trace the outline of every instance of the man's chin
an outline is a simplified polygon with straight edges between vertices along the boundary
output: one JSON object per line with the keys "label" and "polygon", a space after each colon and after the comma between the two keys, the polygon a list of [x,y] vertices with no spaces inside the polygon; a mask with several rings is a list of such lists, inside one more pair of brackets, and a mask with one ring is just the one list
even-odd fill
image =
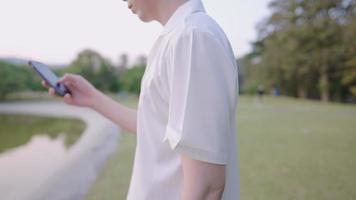
{"label": "man's chin", "polygon": [[153,19],[144,15],[140,13],[137,13],[138,18],[142,21],[146,23],[149,22],[153,21]]}

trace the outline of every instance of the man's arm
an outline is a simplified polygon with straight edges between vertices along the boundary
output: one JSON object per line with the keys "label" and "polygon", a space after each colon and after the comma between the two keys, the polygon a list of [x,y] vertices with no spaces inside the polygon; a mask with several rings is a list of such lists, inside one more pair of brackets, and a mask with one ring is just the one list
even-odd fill
{"label": "man's arm", "polygon": [[225,185],[225,165],[221,165],[209,163],[197,160],[192,159],[182,154],[181,155],[182,164],[183,170],[183,183],[182,200],[221,200]]}
{"label": "man's arm", "polygon": [[111,120],[117,124],[122,128],[134,134],[136,133],[137,129],[137,110],[133,109],[130,108],[123,105],[100,92],[96,95],[92,108],[99,113]]}
{"label": "man's arm", "polygon": [[[66,74],[57,81],[63,84],[68,87],[72,94],[66,94],[63,99],[65,103],[72,105],[79,106],[90,107],[114,122],[124,129],[130,131],[128,132],[136,133],[137,111],[129,108],[115,101],[104,94],[98,90],[90,83],[86,79],[79,75],[73,74]],[[44,81],[42,81],[42,85],[48,88],[50,96],[56,96],[54,89],[48,84]]]}

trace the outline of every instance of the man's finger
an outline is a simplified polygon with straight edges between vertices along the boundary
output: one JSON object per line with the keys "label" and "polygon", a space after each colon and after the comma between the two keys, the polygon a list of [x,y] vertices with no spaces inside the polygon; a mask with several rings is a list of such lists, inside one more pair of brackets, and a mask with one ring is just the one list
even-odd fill
{"label": "man's finger", "polygon": [[75,85],[74,84],[69,82],[65,82],[64,84],[69,90],[73,92],[75,89]]}
{"label": "man's finger", "polygon": [[66,94],[65,94],[64,98],[64,102],[68,104],[72,104],[72,96],[68,93]]}
{"label": "man's finger", "polygon": [[77,76],[73,74],[65,74],[64,76],[60,78],[57,82],[59,83],[70,82],[76,82],[76,80]]}
{"label": "man's finger", "polygon": [[49,88],[49,93],[51,96],[55,96],[55,90],[53,88]]}
{"label": "man's finger", "polygon": [[45,87],[49,88],[50,87],[48,83],[44,80],[42,80],[42,85]]}

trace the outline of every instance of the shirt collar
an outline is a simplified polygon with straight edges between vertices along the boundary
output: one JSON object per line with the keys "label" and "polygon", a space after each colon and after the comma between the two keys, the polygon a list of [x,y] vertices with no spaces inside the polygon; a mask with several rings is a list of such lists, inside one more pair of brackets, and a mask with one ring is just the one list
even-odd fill
{"label": "shirt collar", "polygon": [[163,29],[161,33],[161,35],[164,35],[168,33],[174,29],[177,25],[185,20],[189,15],[200,11],[205,12],[205,9],[201,1],[202,0],[189,0],[183,4],[179,7],[177,9],[172,16],[171,16],[166,24]]}

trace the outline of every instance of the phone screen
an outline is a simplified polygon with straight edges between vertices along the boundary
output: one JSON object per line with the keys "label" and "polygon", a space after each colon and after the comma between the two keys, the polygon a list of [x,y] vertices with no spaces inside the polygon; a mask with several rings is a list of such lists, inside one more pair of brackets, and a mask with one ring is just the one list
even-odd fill
{"label": "phone screen", "polygon": [[45,65],[44,64],[31,61],[35,67],[38,72],[42,75],[51,86],[55,86],[57,84],[58,78],[54,73],[52,70],[51,70]]}
{"label": "phone screen", "polygon": [[44,80],[53,88],[55,89],[56,93],[60,95],[60,96],[64,96],[66,93],[70,93],[68,89],[62,84],[57,83],[58,79],[59,79],[53,71],[46,65],[39,62],[33,61],[29,61],[29,64],[42,78]]}

